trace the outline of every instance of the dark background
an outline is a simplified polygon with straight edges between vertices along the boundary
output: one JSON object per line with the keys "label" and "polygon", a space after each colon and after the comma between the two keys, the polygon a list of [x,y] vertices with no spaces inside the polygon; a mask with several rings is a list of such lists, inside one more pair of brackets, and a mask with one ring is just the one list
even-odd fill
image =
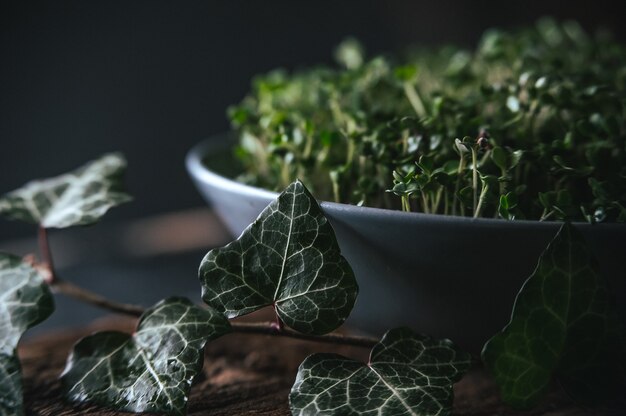
{"label": "dark background", "polygon": [[[129,161],[128,183],[136,201],[113,211],[109,219],[129,219],[203,204],[187,177],[183,163],[186,150],[203,138],[229,129],[224,109],[242,98],[254,74],[277,67],[294,68],[331,60],[333,47],[349,34],[361,39],[370,53],[388,52],[413,43],[431,44],[452,43],[472,46],[488,26],[509,27],[532,23],[542,15],[577,19],[588,29],[602,26],[612,30],[619,39],[624,40],[624,8],[620,1],[592,1],[435,1],[223,1],[219,2],[107,1],[1,2],[0,10],[0,194],[18,187],[31,178],[51,176],[69,170],[109,150],[124,151]],[[0,241],[32,233],[31,227],[2,220],[0,224]]]}

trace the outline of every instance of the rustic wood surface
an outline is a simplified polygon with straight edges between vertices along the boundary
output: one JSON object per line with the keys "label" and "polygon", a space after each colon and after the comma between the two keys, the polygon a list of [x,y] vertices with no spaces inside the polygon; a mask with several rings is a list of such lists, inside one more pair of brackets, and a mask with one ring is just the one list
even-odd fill
{"label": "rustic wood surface", "polygon": [[[287,398],[299,364],[306,356],[314,352],[331,351],[355,358],[366,359],[368,351],[358,348],[322,344],[278,337],[243,334],[231,334],[207,345],[204,369],[192,389],[188,411],[188,415],[273,415],[290,415]],[[83,415],[110,416],[127,414],[89,405],[75,405],[64,402],[61,397],[58,377],[64,366],[66,358],[72,346],[79,338],[97,330],[112,329],[132,331],[134,320],[123,318],[111,318],[94,324],[87,328],[50,333],[24,342],[19,349],[24,375],[25,403],[28,415]],[[481,369],[473,371],[455,386],[455,404],[454,415],[475,416],[494,416],[532,415],[557,416],[607,415],[625,414],[620,411],[587,410],[576,407],[558,391],[551,394],[539,408],[526,412],[515,412],[503,405],[500,401],[494,385]]]}

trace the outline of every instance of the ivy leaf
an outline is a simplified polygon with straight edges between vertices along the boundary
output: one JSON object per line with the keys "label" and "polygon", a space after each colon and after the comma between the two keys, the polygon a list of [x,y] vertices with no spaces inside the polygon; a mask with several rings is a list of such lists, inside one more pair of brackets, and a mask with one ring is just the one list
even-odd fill
{"label": "ivy leaf", "polygon": [[23,414],[21,370],[16,352],[16,348],[22,334],[29,328],[46,319],[54,310],[53,298],[43,278],[36,269],[25,263],[19,257],[0,252],[0,415],[18,415]]}
{"label": "ivy leaf", "polygon": [[31,181],[21,188],[11,192],[0,198],[0,214],[10,218],[40,225],[46,228],[63,228],[79,225],[87,225],[97,222],[110,208],[131,200],[130,196],[123,191],[122,179],[126,166],[126,160],[119,154],[107,154],[96,160],[88,163],[72,172],[55,177],[41,180]]}
{"label": "ivy leaf", "polygon": [[296,380],[290,394],[290,405],[293,415],[363,415],[367,414],[420,415],[445,415],[450,413],[453,400],[452,384],[460,379],[470,366],[471,360],[469,354],[460,351],[448,340],[435,340],[415,333],[407,328],[397,328],[386,333],[378,344],[372,348],[368,365],[334,354],[315,354],[308,357],[300,366]]}
{"label": "ivy leaf", "polygon": [[22,383],[20,363],[16,351],[8,355],[0,354],[0,384],[0,411],[0,415],[5,416],[14,416],[23,414],[23,406]]}
{"label": "ivy leaf", "polygon": [[557,377],[567,392],[578,401],[588,404],[594,404],[614,395],[625,384],[625,350],[618,317],[612,308],[606,284],[600,275],[597,262],[589,250],[581,234],[571,224],[565,223],[540,258],[537,268],[525,283],[517,296],[509,324],[485,344],[482,354],[484,362],[494,375],[504,401],[517,408],[529,408],[536,404],[541,398],[553,377]]}
{"label": "ivy leaf", "polygon": [[121,410],[137,412],[155,412],[179,415],[184,414],[192,381],[203,365],[203,349],[207,341],[221,336],[230,330],[229,320],[213,309],[201,309],[185,298],[172,297],[160,302],[144,313],[140,319],[136,333],[132,335],[113,331],[97,333],[82,339],[74,347],[61,377],[64,394],[70,400],[76,402],[91,402]]}
{"label": "ivy leaf", "polygon": [[331,226],[313,197],[300,181],[296,181],[286,188],[235,241],[222,248],[213,249],[203,259],[199,271],[204,301],[224,313],[230,318],[249,313],[269,305],[273,305],[280,319],[289,326],[301,332],[319,334],[326,333],[338,327],[348,316],[356,299],[358,288],[352,269],[341,253]]}

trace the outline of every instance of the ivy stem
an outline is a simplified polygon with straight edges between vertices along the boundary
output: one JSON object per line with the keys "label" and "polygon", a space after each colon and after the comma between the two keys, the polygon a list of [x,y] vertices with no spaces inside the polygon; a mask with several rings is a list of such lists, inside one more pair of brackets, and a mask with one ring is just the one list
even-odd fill
{"label": "ivy stem", "polygon": [[[367,348],[372,348],[379,340],[375,338],[371,337],[348,335],[337,333],[330,333],[322,335],[305,334],[298,332],[274,321],[272,322],[230,322],[233,333],[255,334],[277,336],[306,340],[313,342],[346,345]],[[127,304],[113,301],[58,277],[51,286],[56,293],[60,293],[81,301],[109,311],[134,317],[138,317],[146,310],[139,305]]]}
{"label": "ivy stem", "polygon": [[[58,277],[54,269],[51,251],[45,227],[39,227],[38,241],[40,250],[50,277],[47,282],[56,293],[60,293],[78,300],[112,312],[138,317],[144,313],[145,309],[138,305],[128,304],[114,301]],[[244,333],[280,336],[305,340],[315,342],[337,344],[368,348],[372,347],[378,342],[377,338],[347,335],[336,333],[330,333],[323,335],[304,334],[284,326],[277,314],[277,321],[266,323],[230,322],[233,333]]]}
{"label": "ivy stem", "polygon": [[275,316],[275,321],[270,324],[270,325],[275,331],[280,332],[284,329],[284,325],[283,322],[278,313],[276,303],[273,303],[273,308]]}
{"label": "ivy stem", "polygon": [[47,272],[46,277],[46,281],[54,291],[84,302],[115,312],[122,313],[134,316],[138,316],[142,314],[144,310],[140,306],[115,302],[81,287],[77,286],[70,282],[64,280],[59,277],[54,267],[53,258],[49,243],[47,229],[40,225],[38,233],[38,240],[40,252]]}
{"label": "ivy stem", "polygon": [[254,322],[250,323],[246,322],[231,322],[231,326],[234,333],[244,333],[259,334],[277,336],[282,336],[315,342],[337,344],[354,346],[367,348],[371,348],[380,341],[378,339],[371,337],[348,335],[337,333],[330,333],[323,335],[318,335],[304,334],[284,326],[279,332],[275,327],[273,322]]}
{"label": "ivy stem", "polygon": [[57,279],[50,247],[48,237],[47,229],[43,226],[39,226],[38,233],[38,243],[40,252],[43,260],[49,272],[48,276],[46,278],[47,284],[53,284]]}
{"label": "ivy stem", "polygon": [[100,295],[78,286],[68,281],[57,278],[51,285],[51,287],[56,293],[60,293],[78,300],[113,312],[120,313],[137,317],[141,315],[144,311],[142,307],[137,305],[121,303],[110,300]]}

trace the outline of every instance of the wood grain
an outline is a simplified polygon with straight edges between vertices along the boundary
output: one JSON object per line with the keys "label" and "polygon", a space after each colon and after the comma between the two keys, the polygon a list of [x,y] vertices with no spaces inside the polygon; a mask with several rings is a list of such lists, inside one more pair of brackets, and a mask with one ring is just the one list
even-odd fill
{"label": "wood grain", "polygon": [[[367,351],[360,348],[326,345],[284,338],[243,334],[231,334],[211,343],[206,348],[204,369],[193,386],[188,409],[188,415],[213,415],[217,416],[258,415],[274,416],[290,414],[287,398],[299,364],[306,356],[314,352],[334,352],[360,359],[366,359]],[[25,404],[28,415],[44,415],[48,416],[81,415],[109,416],[126,414],[90,405],[77,405],[66,403],[61,398],[58,377],[64,366],[66,358],[74,343],[81,337],[98,330],[112,329],[132,331],[134,324],[133,319],[115,318],[97,322],[86,328],[51,333],[28,341],[21,345],[19,351],[23,367],[25,390]],[[548,397],[539,408],[526,412],[516,412],[500,403],[495,386],[481,369],[473,371],[454,387],[456,396],[454,416],[512,416],[525,415],[562,416],[617,415],[622,413],[603,410],[582,409],[575,406],[557,390]]]}

